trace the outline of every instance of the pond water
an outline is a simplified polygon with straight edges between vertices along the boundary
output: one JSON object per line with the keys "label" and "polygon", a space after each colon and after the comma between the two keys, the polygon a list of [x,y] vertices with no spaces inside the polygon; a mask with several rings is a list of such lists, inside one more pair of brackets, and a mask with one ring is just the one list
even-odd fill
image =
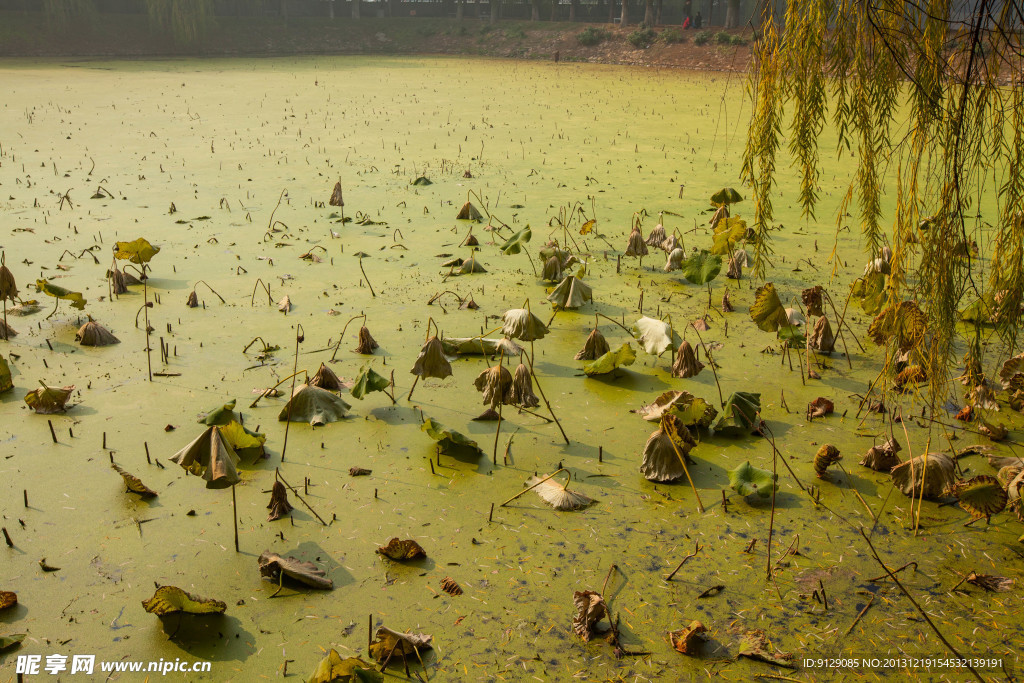
{"label": "pond water", "polygon": [[[761,410],[792,473],[780,465],[773,523],[771,498],[742,497],[729,488],[728,471],[747,461],[771,471],[774,451],[768,438],[701,434],[690,469],[705,512],[686,483],[648,483],[637,470],[646,439],[656,426],[631,413],[668,389],[684,389],[718,406],[719,389],[709,368],[689,380],[670,376],[671,358],[638,352],[637,363],[608,376],[586,377],[574,359],[600,313],[630,327],[642,314],[673,319],[676,330],[707,312],[708,291],[663,271],[660,249],[641,260],[623,256],[634,212],[644,211],[644,235],[662,218],[689,249],[711,247],[709,195],[737,180],[749,112],[740,76],[581,65],[427,58],[345,57],[259,60],[0,62],[0,245],[26,299],[40,299],[40,312],[7,318],[19,335],[0,347],[14,369],[14,390],[0,395],[0,500],[14,548],[4,547],[0,589],[18,592],[18,607],[0,612],[0,634],[27,633],[20,648],[0,653],[0,680],[13,680],[16,654],[95,654],[99,660],[211,660],[211,671],[188,678],[222,681],[309,675],[329,649],[366,658],[367,623],[434,635],[426,665],[433,680],[681,680],[709,676],[746,681],[760,673],[823,680],[833,673],[800,665],[801,657],[945,657],[948,653],[920,613],[884,575],[858,530],[864,527],[889,568],[917,562],[899,576],[945,637],[965,656],[999,656],[1009,672],[1019,666],[1021,593],[950,592],[969,571],[1021,579],[1021,526],[1009,511],[972,525],[959,507],[924,501],[916,535],[910,501],[881,474],[857,465],[865,450],[891,436],[889,416],[857,411],[883,355],[863,334],[871,318],[850,304],[848,352],[813,361],[821,380],[803,379],[802,354],[780,357],[776,335],[758,330],[747,315],[757,282],[716,278],[703,342],[712,348],[722,392],[761,392]],[[469,337],[494,329],[503,313],[525,301],[547,323],[549,289],[532,270],[547,239],[570,245],[586,262],[595,302],[553,316],[550,335],[534,343],[536,376],[570,443],[548,419],[506,408],[497,441],[494,422],[471,421],[486,408],[472,383],[489,361],[477,355],[453,360],[451,378],[421,380],[407,400],[430,317],[446,336]],[[835,240],[834,217],[852,169],[838,160],[823,174],[818,222],[800,219],[795,175],[781,185],[773,281],[787,307],[810,285],[825,284],[840,307],[866,259],[853,229]],[[244,458],[236,488],[239,552],[234,551],[231,491],[210,489],[167,459],[205,430],[196,418],[234,399],[246,426],[267,434],[267,459]],[[296,423],[278,422],[285,398],[253,399],[297,368],[314,373],[322,362],[349,380],[366,364],[395,381],[395,404],[381,391],[355,401],[347,419],[318,428]],[[925,397],[909,393],[896,400],[908,418],[894,433],[914,455],[989,442],[942,415],[947,427],[916,419]],[[603,592],[631,654],[618,659],[603,638],[584,643],[572,633],[573,591],[599,590]],[[159,246],[146,285],[111,299],[106,276],[114,243],[141,237]],[[227,602],[223,617],[162,620],[142,610],[158,583]],[[315,562],[335,584],[329,593],[262,581],[256,559],[267,550]],[[597,500],[581,511],[554,511],[531,492],[502,507],[534,473],[549,474],[562,467],[572,474],[571,488]],[[508,227],[495,234],[475,225],[484,273],[448,278],[447,258],[471,255],[461,244],[471,225],[454,217],[467,198]],[[479,442],[483,457],[441,456],[419,425],[431,416]],[[34,416],[21,399],[40,383],[77,386],[66,415]],[[737,655],[749,630],[764,629],[774,650],[796,655],[797,673]],[[276,466],[317,515],[291,495],[292,519],[267,522],[267,504]],[[696,619],[708,628],[709,641],[697,659],[674,652],[665,636]],[[858,672],[882,678],[964,678],[964,671],[879,665]],[[86,349],[73,341],[87,315],[111,329],[121,345]],[[428,558],[402,564],[375,554],[392,536],[419,541]],[[34,292],[37,277],[85,295],[87,306],[79,311]],[[816,480],[811,460],[824,442],[838,446],[844,461]],[[372,357],[353,352],[360,320],[344,325],[361,313],[380,347]],[[160,494],[148,500],[126,492],[112,460]],[[530,224],[528,254],[503,255],[495,245]],[[820,395],[835,402],[835,414],[808,422],[804,407]],[[960,459],[965,476],[994,472],[982,455]],[[613,348],[633,339],[603,317],[599,326]],[[444,290],[471,296],[480,308],[461,311],[454,295],[427,302]],[[337,181],[344,187],[344,212],[326,204]],[[148,378],[144,314],[153,328]],[[446,576],[462,586],[460,597],[441,591]],[[726,286],[736,311],[717,312]],[[583,219],[596,218],[593,233],[578,234]],[[821,152],[831,159],[835,137],[826,135]],[[835,241],[840,255],[835,272],[827,259]],[[817,484],[817,503],[796,483]],[[663,578],[699,547],[670,582]],[[201,306],[185,306],[194,286]],[[990,453],[1013,455],[1005,442]],[[733,213],[753,214],[748,200]]]}

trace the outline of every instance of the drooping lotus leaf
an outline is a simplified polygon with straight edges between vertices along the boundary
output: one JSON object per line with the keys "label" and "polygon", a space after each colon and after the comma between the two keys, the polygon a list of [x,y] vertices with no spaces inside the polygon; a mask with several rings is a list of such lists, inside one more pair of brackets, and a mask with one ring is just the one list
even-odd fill
{"label": "drooping lotus leaf", "polygon": [[935,499],[941,497],[954,482],[954,476],[955,464],[952,458],[942,453],[927,453],[904,462],[894,467],[890,473],[894,486],[907,496],[922,497],[929,499]]}
{"label": "drooping lotus leaf", "polygon": [[726,187],[719,190],[712,195],[710,199],[712,204],[718,206],[731,204],[743,201],[742,197],[733,187]]}
{"label": "drooping lotus leaf", "polygon": [[4,263],[0,262],[0,301],[8,300],[15,303],[19,291],[12,272],[8,269]]}
{"label": "drooping lotus leaf", "polygon": [[824,291],[822,286],[817,285],[810,288],[804,289],[801,293],[801,298],[809,315],[816,316],[824,316],[823,305],[823,301]]}
{"label": "drooping lotus leaf", "polygon": [[826,316],[821,316],[816,321],[809,340],[810,347],[824,354],[829,355],[834,351],[835,339],[829,321]]}
{"label": "drooping lotus leaf", "polygon": [[760,393],[740,392],[734,392],[727,399],[721,414],[713,425],[714,431],[728,434],[749,433],[756,430],[760,422]]}
{"label": "drooping lotus leaf", "polygon": [[16,593],[7,591],[0,591],[0,610],[7,609],[17,604],[17,597]]}
{"label": "drooping lotus leaf", "polygon": [[266,435],[252,431],[246,428],[239,422],[233,420],[219,427],[219,431],[225,442],[229,445],[237,452],[252,449],[259,449],[262,451],[266,441]]}
{"label": "drooping lotus leaf", "polygon": [[664,272],[671,272],[675,270],[679,270],[682,266],[683,258],[685,254],[684,250],[680,248],[674,248],[667,252],[667,258],[665,266],[663,268]]}
{"label": "drooping lotus leaf", "polygon": [[824,397],[819,397],[808,403],[806,414],[807,420],[826,416],[834,412],[834,403],[830,400]]}
{"label": "drooping lotus leaf", "polygon": [[575,491],[569,491],[562,485],[550,479],[541,481],[545,477],[534,476],[527,480],[527,486],[536,485],[533,489],[543,500],[557,510],[565,511],[580,510],[595,502],[592,498]]}
{"label": "drooping lotus leaf", "polygon": [[670,254],[677,249],[682,249],[683,243],[679,240],[675,234],[670,235],[661,243],[660,248],[668,254]]}
{"label": "drooping lotus leaf", "polygon": [[666,238],[666,233],[662,222],[659,222],[650,233],[645,242],[649,246],[659,248]]}
{"label": "drooping lotus leaf", "polygon": [[481,265],[474,255],[462,262],[457,271],[461,275],[467,274],[482,273],[487,272],[485,268]]}
{"label": "drooping lotus leaf", "polygon": [[287,490],[283,483],[279,481],[275,481],[271,490],[271,498],[267,508],[270,512],[268,516],[268,521],[275,521],[292,511],[293,507],[287,499]]}
{"label": "drooping lotus leaf", "polygon": [[728,208],[724,205],[718,207],[713,213],[709,223],[710,227],[714,230],[718,226],[720,221],[728,217]]}
{"label": "drooping lotus leaf", "polygon": [[80,292],[74,292],[50,283],[44,279],[37,279],[36,283],[37,291],[42,292],[49,296],[62,300],[69,301],[71,306],[79,310],[83,310],[87,301]]}
{"label": "drooping lotus leaf", "polygon": [[369,651],[372,657],[382,662],[390,656],[394,662],[396,657],[400,659],[411,659],[417,661],[422,657],[417,652],[431,649],[432,636],[425,634],[403,633],[382,626],[378,630],[374,642],[370,644]]}
{"label": "drooping lotus leaf", "polygon": [[18,336],[18,332],[6,322],[0,319],[0,339],[8,340],[11,338]]}
{"label": "drooping lotus leaf", "polygon": [[508,404],[527,408],[539,407],[539,400],[533,391],[532,375],[528,367],[521,362],[517,367],[513,377],[513,381],[508,393]]}
{"label": "drooping lotus leaf", "polygon": [[199,418],[197,422],[201,424],[223,426],[233,421],[238,421],[238,416],[233,412],[237,401],[238,400],[234,399],[229,402],[218,407]]}
{"label": "drooping lotus leaf", "polygon": [[46,386],[42,386],[28,393],[24,398],[25,403],[31,407],[38,414],[54,414],[67,411],[65,406],[76,386],[72,385],[59,388]]}
{"label": "drooping lotus leaf", "polygon": [[657,397],[654,402],[637,410],[637,414],[646,421],[659,422],[664,414],[670,413],[676,416],[682,424],[688,427],[709,427],[717,414],[717,410],[703,399],[692,395],[684,391],[669,390]]}
{"label": "drooping lotus leaf", "polygon": [[94,321],[89,321],[83,325],[78,331],[75,338],[83,346],[93,346],[98,347],[119,344],[120,340],[117,338],[108,330]]}
{"label": "drooping lotus leaf", "polygon": [[429,377],[443,379],[453,374],[449,361],[444,357],[443,346],[438,337],[434,336],[427,340],[415,362],[411,373],[425,379]]}
{"label": "drooping lotus leaf", "polygon": [[304,384],[295,387],[291,400],[282,409],[279,415],[279,421],[307,422],[312,426],[318,426],[341,420],[351,407],[337,395],[327,390]]}
{"label": "drooping lotus leaf", "polygon": [[660,355],[671,346],[677,346],[683,341],[668,322],[644,316],[635,322],[632,327],[632,334],[648,354],[655,355]]}
{"label": "drooping lotus leaf", "polygon": [[411,184],[415,186],[428,186],[434,184],[431,180],[425,176],[418,176]]}
{"label": "drooping lotus leaf", "polygon": [[608,353],[610,348],[603,334],[595,327],[588,337],[583,348],[574,356],[574,360],[592,361]]}
{"label": "drooping lotus leaf", "polygon": [[868,335],[876,345],[883,346],[893,339],[900,353],[905,353],[921,343],[927,331],[927,318],[918,305],[916,301],[904,301],[896,305],[887,307],[875,317],[868,329]]}
{"label": "drooping lotus leaf", "polygon": [[543,280],[551,282],[560,282],[563,278],[563,271],[561,262],[558,257],[553,255],[545,261],[541,276]]}
{"label": "drooping lotus leaf", "polygon": [[143,497],[154,497],[158,495],[157,493],[146,486],[139,478],[123,469],[117,465],[112,463],[111,466],[117,473],[121,475],[127,487],[127,491],[136,493]]}
{"label": "drooping lotus leaf", "polygon": [[570,275],[563,279],[547,298],[555,307],[565,309],[573,309],[581,307],[586,303],[592,301],[592,288],[574,276]]}
{"label": "drooping lotus leaf", "polygon": [[11,633],[9,634],[0,635],[0,652],[13,648],[22,642],[28,635],[24,633]]}
{"label": "drooping lotus leaf", "polygon": [[421,426],[421,430],[428,434],[433,440],[437,442],[442,452],[447,452],[453,447],[460,447],[476,451],[479,456],[484,454],[475,441],[431,418],[427,418]]}
{"label": "drooping lotus leaf", "polygon": [[586,363],[583,368],[585,374],[589,376],[605,374],[610,373],[619,367],[632,365],[636,359],[636,354],[629,343],[625,343],[616,350],[607,352],[593,361]]}
{"label": "drooping lotus leaf", "polygon": [[673,414],[665,414],[660,421],[659,429],[650,435],[642,453],[642,461],[639,468],[646,480],[658,482],[670,482],[678,480],[686,476],[684,461],[696,443],[685,426]]}
{"label": "drooping lotus leaf", "polygon": [[380,683],[384,677],[370,664],[355,656],[342,659],[337,650],[331,649],[328,654],[318,665],[311,676],[307,679],[307,683]]}
{"label": "drooping lotus leaf", "polygon": [[365,325],[360,327],[358,334],[358,342],[354,351],[359,354],[365,355],[369,355],[379,348],[379,344],[375,340]]}
{"label": "drooping lotus leaf", "polygon": [[415,540],[409,539],[403,540],[396,537],[390,539],[387,545],[377,549],[377,553],[396,561],[403,561],[424,558],[427,556],[426,552]]}
{"label": "drooping lotus leaf", "polygon": [[686,627],[676,631],[672,631],[668,633],[669,641],[673,648],[684,655],[693,656],[698,654],[702,645],[707,639],[707,628],[699,621],[694,620]]}
{"label": "drooping lotus leaf", "polygon": [[897,454],[901,449],[900,444],[893,439],[891,439],[880,446],[874,446],[868,450],[864,457],[861,459],[860,464],[876,471],[887,473],[891,472],[892,468],[900,464],[901,460]]}
{"label": "drooping lotus leaf", "polygon": [[467,201],[461,208],[456,217],[457,220],[462,220],[481,221],[483,217],[479,211],[471,202]]}
{"label": "drooping lotus leaf", "polygon": [[573,603],[576,611],[572,623],[574,633],[584,641],[589,642],[597,633],[596,629],[597,625],[608,613],[607,606],[603,597],[598,592],[586,590],[588,591],[578,591],[573,593]]}
{"label": "drooping lotus leaf", "polygon": [[584,235],[590,234],[596,224],[596,219],[593,218],[588,220],[580,227],[579,234]]}
{"label": "drooping lotus leaf", "polygon": [[716,278],[721,271],[722,263],[722,257],[711,253],[706,250],[702,250],[693,254],[681,264],[682,275],[691,283],[699,285],[707,284]]}
{"label": "drooping lotus leaf", "polygon": [[334,371],[322,363],[312,378],[310,378],[308,383],[312,386],[318,387],[330,391],[340,391],[344,388],[341,380]]}
{"label": "drooping lotus leaf", "polygon": [[360,400],[368,393],[386,390],[391,384],[390,380],[376,373],[369,365],[365,365],[355,379],[353,386],[350,390],[350,394],[355,398]]}
{"label": "drooping lotus leaf", "polygon": [[332,206],[344,207],[343,194],[343,189],[339,180],[334,187],[329,201],[329,205]]}
{"label": "drooping lotus leaf", "polygon": [[511,372],[501,364],[487,368],[481,372],[475,380],[473,385],[483,394],[483,403],[494,408],[501,404],[508,404],[508,393],[513,381]]}
{"label": "drooping lotus leaf", "polygon": [[851,287],[851,293],[852,297],[859,300],[863,312],[870,315],[877,315],[882,309],[885,303],[885,275],[878,272],[873,272],[855,281]]}
{"label": "drooping lotus leaf", "polygon": [[988,385],[987,381],[982,377],[980,382],[969,391],[966,397],[967,403],[975,408],[993,411],[999,411],[1000,407],[995,393]]}
{"label": "drooping lotus leaf", "polygon": [[676,360],[671,369],[671,373],[674,377],[681,378],[688,378],[696,376],[705,366],[698,360],[692,347],[685,339],[679,346],[676,355]]}
{"label": "drooping lotus leaf", "polygon": [[[719,221],[714,229],[712,246],[709,253],[721,256],[730,256],[738,242],[744,239],[748,230],[746,221],[738,217],[729,217]],[[739,264],[741,268],[743,264]]]}
{"label": "drooping lotus leaf", "polygon": [[259,572],[263,578],[280,584],[284,577],[288,577],[311,587],[324,590],[330,590],[334,587],[332,579],[326,578],[325,571],[311,562],[299,560],[293,557],[283,557],[266,549],[258,559]]}
{"label": "drooping lotus leaf", "polygon": [[744,496],[756,494],[763,498],[769,498],[778,487],[777,482],[777,476],[768,471],[755,468],[747,461],[728,472],[731,488]]}
{"label": "drooping lotus leaf", "polygon": [[1010,358],[1002,364],[999,373],[999,377],[1002,388],[1006,390],[1016,390],[1024,388],[1024,352]]}
{"label": "drooping lotus leaf", "polygon": [[6,359],[2,356],[0,356],[0,393],[2,393],[13,389],[13,385],[12,372]]}
{"label": "drooping lotus leaf", "polygon": [[528,224],[526,227],[512,235],[505,243],[500,246],[500,250],[503,254],[510,255],[514,255],[519,253],[525,249],[525,244],[529,242],[532,237],[532,232]]}
{"label": "drooping lotus leaf", "polygon": [[141,265],[147,263],[160,251],[160,247],[156,247],[152,245],[144,238],[139,238],[130,242],[116,242],[114,249],[114,255],[117,260],[128,260],[133,263]]}
{"label": "drooping lotus leaf", "polygon": [[187,470],[190,474],[201,476],[207,482],[206,487],[212,489],[228,488],[241,480],[236,468],[239,458],[236,452],[220,432],[220,427],[214,425],[209,427],[198,437],[169,459]]}
{"label": "drooping lotus leaf", "polygon": [[813,468],[818,478],[825,478],[827,468],[831,465],[841,460],[841,455],[839,449],[830,444],[823,444],[816,453],[813,460]]}
{"label": "drooping lotus leaf", "polygon": [[780,326],[785,326],[789,324],[788,317],[773,283],[767,283],[756,290],[754,302],[750,305],[750,317],[762,331],[777,331]]}
{"label": "drooping lotus leaf", "polygon": [[1006,507],[1008,500],[1008,492],[997,478],[986,475],[979,475],[968,480],[958,482],[951,487],[950,493],[958,499],[960,506],[975,518],[988,518],[1002,511]]}
{"label": "drooping lotus leaf", "polygon": [[507,357],[516,357],[523,353],[523,349],[508,338],[492,339],[477,337],[469,338],[441,338],[443,352],[448,355],[497,355],[502,353]]}
{"label": "drooping lotus leaf", "polygon": [[792,662],[793,654],[778,651],[769,642],[764,631],[759,628],[746,632],[740,640],[738,656],[744,657],[787,668],[796,668]]}
{"label": "drooping lotus leaf", "polygon": [[159,586],[151,599],[142,601],[142,605],[147,612],[160,616],[173,613],[180,612],[191,614],[223,614],[226,610],[226,603],[219,600],[202,598],[189,593],[180,588],[173,586]]}
{"label": "drooping lotus leaf", "polygon": [[629,236],[627,247],[625,251],[626,256],[642,257],[648,255],[649,251],[638,225],[633,228]]}
{"label": "drooping lotus leaf", "polygon": [[525,308],[511,309],[505,312],[502,317],[503,324],[502,333],[507,337],[524,341],[534,341],[542,338],[549,333],[548,327],[535,315]]}

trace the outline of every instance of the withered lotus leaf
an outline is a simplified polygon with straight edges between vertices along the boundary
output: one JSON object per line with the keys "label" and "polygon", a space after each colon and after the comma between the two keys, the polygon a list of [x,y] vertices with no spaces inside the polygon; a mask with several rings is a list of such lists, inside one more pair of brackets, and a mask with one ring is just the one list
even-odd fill
{"label": "withered lotus leaf", "polygon": [[159,586],[151,599],[142,601],[142,605],[147,612],[160,616],[177,612],[182,612],[192,614],[223,614],[226,610],[226,603],[220,600],[203,598],[189,593],[180,588],[173,586]]}
{"label": "withered lotus leaf", "polygon": [[444,353],[451,356],[464,355],[498,355],[502,353],[507,357],[515,357],[522,354],[524,349],[508,338],[492,339],[481,337],[471,337],[469,338],[443,338],[441,342]]}
{"label": "withered lotus leaf", "polygon": [[648,354],[655,355],[660,355],[671,346],[679,344],[683,341],[668,322],[644,316],[636,321],[632,327],[632,334]]}
{"label": "withered lotus leaf", "polygon": [[861,465],[880,472],[889,473],[895,466],[900,464],[901,460],[897,454],[901,449],[900,445],[894,438],[879,446],[874,446],[870,448],[860,462]]}
{"label": "withered lotus leaf", "polygon": [[119,344],[120,340],[104,327],[93,321],[89,321],[83,325],[78,331],[75,338],[83,346],[94,346],[98,347]]}
{"label": "withered lotus leaf", "polygon": [[549,333],[548,327],[535,315],[527,309],[510,309],[502,315],[503,326],[502,331],[505,336],[512,339],[518,339],[524,341],[534,341],[542,338]]}
{"label": "withered lotus leaf", "polygon": [[127,491],[136,493],[143,497],[153,497],[158,496],[156,492],[150,489],[137,477],[121,468],[117,465],[112,463],[111,466],[117,473],[121,475],[127,487]]}
{"label": "withered lotus leaf", "polygon": [[583,348],[574,356],[574,360],[592,361],[608,353],[610,348],[603,334],[595,327],[588,337]]}
{"label": "withered lotus leaf", "polygon": [[266,508],[271,511],[268,516],[268,521],[274,521],[289,513],[293,508],[287,498],[287,488],[279,481],[275,481],[272,487],[270,501]]}
{"label": "withered lotus leaf", "polygon": [[685,628],[675,631],[668,632],[669,641],[673,648],[684,655],[693,656],[698,654],[702,645],[707,639],[707,629],[700,621],[694,620]]}
{"label": "withered lotus leaf", "polygon": [[815,455],[813,462],[814,470],[818,478],[824,478],[828,467],[833,464],[841,460],[841,455],[839,449],[832,445],[828,444],[824,444],[819,449]]}
{"label": "withered lotus leaf", "polygon": [[644,240],[638,224],[632,230],[629,236],[627,247],[625,251],[626,256],[642,257],[648,255],[649,251],[647,245]]}
{"label": "withered lotus leaf", "polygon": [[343,207],[344,206],[342,185],[339,180],[334,187],[328,204],[331,206]]}
{"label": "withered lotus leaf", "polygon": [[675,363],[672,365],[671,372],[674,377],[681,378],[688,378],[693,377],[700,373],[704,366],[696,357],[694,350],[687,340],[683,340],[677,350]]}
{"label": "withered lotus leaf", "polygon": [[428,650],[432,648],[432,636],[425,634],[402,633],[383,626],[378,629],[375,641],[369,645],[370,654],[375,659],[382,662],[390,656],[394,661],[394,657],[418,659],[418,651]]}
{"label": "withered lotus leaf", "polygon": [[279,421],[307,422],[312,426],[318,426],[341,420],[351,407],[338,396],[327,390],[305,384],[297,385],[290,401],[284,407],[279,414]]}
{"label": "withered lotus leaf", "polygon": [[65,405],[75,389],[74,385],[58,388],[44,385],[30,392],[24,397],[24,401],[38,414],[54,414],[66,411]]}
{"label": "withered lotus leaf", "polygon": [[696,443],[685,426],[679,419],[670,413],[662,415],[659,429],[651,434],[643,450],[640,471],[648,481],[669,482],[678,480],[686,476],[684,460]]}
{"label": "withered lotus leaf", "polygon": [[459,584],[449,577],[445,577],[441,582],[442,591],[443,590],[453,596],[463,595],[463,591]]}
{"label": "withered lotus leaf", "polygon": [[443,379],[453,374],[452,367],[444,355],[442,343],[435,335],[427,340],[415,362],[411,373],[425,379],[429,377]]}
{"label": "withered lotus leaf", "polygon": [[17,336],[18,332],[6,322],[0,319],[0,338],[4,339],[6,340]]}
{"label": "withered lotus leaf", "polygon": [[573,603],[576,611],[572,623],[573,632],[584,641],[589,642],[597,633],[597,625],[608,613],[604,598],[598,592],[586,590],[588,591],[578,591],[573,593]]}
{"label": "withered lotus leaf", "polygon": [[0,356],[0,393],[2,393],[13,389],[13,383],[12,372],[6,359],[2,356]]}
{"label": "withered lotus leaf", "polygon": [[333,581],[325,576],[325,571],[311,562],[299,560],[293,557],[283,557],[266,549],[257,560],[261,576],[265,579],[279,583],[286,577],[293,579],[311,587],[324,590],[333,590]]}
{"label": "withered lotus leaf", "polygon": [[495,407],[501,404],[510,404],[508,393],[512,385],[513,379],[512,375],[507,368],[499,364],[482,371],[474,381],[475,388],[483,394],[483,404]]}
{"label": "withered lotus leaf", "polygon": [[801,294],[801,298],[807,311],[808,315],[817,316],[824,316],[823,305],[823,299],[824,291],[822,286],[817,285],[803,290]]}
{"label": "withered lotus leaf", "polygon": [[808,341],[810,348],[817,350],[822,353],[828,355],[834,351],[835,339],[832,329],[827,317],[821,316],[816,321]]}
{"label": "withered lotus leaf", "polygon": [[17,597],[16,593],[7,591],[0,591],[0,610],[6,609],[12,607],[17,604]]}
{"label": "withered lotus leaf", "polygon": [[542,482],[543,477],[533,476],[526,482],[528,486],[536,485],[533,491],[538,494],[540,498],[557,510],[577,510],[582,509],[594,502],[592,498],[577,492],[567,490],[565,486],[550,479]]}
{"label": "withered lotus leaf", "polygon": [[1015,581],[1011,578],[982,574],[978,574],[972,571],[966,578],[966,582],[979,587],[988,592],[1007,592],[1012,591]]}
{"label": "withered lotus leaf", "polygon": [[471,202],[467,201],[461,208],[456,217],[457,220],[462,220],[481,221],[483,217],[479,211]]}
{"label": "withered lotus leaf", "polygon": [[236,468],[239,458],[236,452],[220,432],[220,427],[212,425],[194,440],[169,459],[185,469],[191,474],[202,477],[207,482],[206,487],[213,489],[227,488],[241,481]]}
{"label": "withered lotus leaf", "polygon": [[534,394],[533,389],[532,375],[528,367],[521,362],[517,367],[513,377],[513,381],[508,393],[508,403],[526,408],[533,408],[539,406],[539,398]]}
{"label": "withered lotus leaf", "polygon": [[659,222],[650,233],[648,237],[645,241],[645,244],[652,247],[660,247],[666,238],[666,232],[661,222]]}
{"label": "withered lotus leaf", "polygon": [[1004,510],[1008,501],[1008,492],[997,478],[986,475],[979,475],[965,481],[958,482],[951,487],[950,493],[958,499],[960,506],[976,519],[987,518]]}
{"label": "withered lotus leaf", "polygon": [[555,254],[545,261],[542,273],[542,279],[549,282],[560,282],[563,278],[562,266],[559,258]]}
{"label": "withered lotus leaf", "polygon": [[768,640],[764,631],[760,629],[756,629],[745,632],[740,641],[738,656],[745,657],[787,668],[794,668],[792,653],[785,653],[777,650]]}
{"label": "withered lotus leaf", "polygon": [[334,371],[323,363],[321,365],[313,377],[309,380],[309,385],[330,391],[341,391],[343,387],[341,380]]}
{"label": "withered lotus leaf", "polygon": [[360,327],[358,335],[358,342],[356,348],[354,349],[356,353],[367,355],[372,354],[379,346],[370,333],[367,327],[365,325]]}
{"label": "withered lotus leaf", "polygon": [[669,413],[674,414],[686,427],[709,427],[717,414],[717,410],[703,399],[692,395],[684,391],[670,390],[658,396],[654,402],[637,410],[637,414],[646,421],[659,422],[664,414]]}
{"label": "withered lotus leaf", "polygon": [[414,540],[410,539],[403,540],[395,537],[390,540],[386,546],[379,547],[376,552],[393,560],[400,561],[411,560],[421,558],[425,558],[427,555],[423,548]]}
{"label": "withered lotus leaf", "polygon": [[823,397],[819,397],[807,404],[806,416],[808,420],[815,418],[823,417],[833,413],[834,409],[833,402]]}
{"label": "withered lotus leaf", "polygon": [[326,657],[321,660],[313,674],[308,678],[307,683],[337,683],[341,682],[356,683],[380,682],[384,679],[371,664],[353,656],[343,659],[336,650],[331,649]]}
{"label": "withered lotus leaf", "polygon": [[563,309],[573,309],[578,308],[593,300],[592,290],[590,286],[584,283],[572,274],[563,279],[547,298],[555,307]]}
{"label": "withered lotus leaf", "polygon": [[904,495],[932,499],[942,496],[953,483],[955,466],[954,461],[948,456],[942,453],[926,453],[893,467],[890,473],[893,483]]}
{"label": "withered lotus leaf", "polygon": [[750,305],[750,317],[762,331],[777,331],[780,326],[789,325],[789,320],[773,283],[767,283],[756,290],[754,302]]}

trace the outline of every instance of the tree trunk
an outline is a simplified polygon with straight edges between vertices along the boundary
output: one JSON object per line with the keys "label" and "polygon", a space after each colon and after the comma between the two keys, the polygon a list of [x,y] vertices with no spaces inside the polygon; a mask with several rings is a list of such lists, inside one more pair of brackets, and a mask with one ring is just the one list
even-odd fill
{"label": "tree trunk", "polygon": [[575,22],[578,4],[578,0],[570,0],[569,18],[568,19],[569,22]]}
{"label": "tree trunk", "polygon": [[540,16],[539,1],[541,0],[531,0],[531,18],[530,20],[534,22],[539,21]]}
{"label": "tree trunk", "polygon": [[457,0],[456,9],[456,20],[461,22],[464,18],[464,0]]}
{"label": "tree trunk", "polygon": [[624,27],[628,25],[629,18],[628,13],[628,6],[629,0],[622,0],[622,4],[620,18],[620,26]]}
{"label": "tree trunk", "polygon": [[490,23],[495,25],[498,21],[500,13],[500,0],[490,0]]}
{"label": "tree trunk", "polygon": [[645,28],[651,29],[655,24],[655,19],[654,0],[645,0],[645,13],[643,23]]}
{"label": "tree trunk", "polygon": [[551,0],[551,9],[549,19],[552,23],[558,21],[558,0]]}
{"label": "tree trunk", "polygon": [[329,0],[328,4],[329,10],[329,17],[332,21],[335,17],[334,9],[334,0]]}
{"label": "tree trunk", "polygon": [[615,0],[608,0],[608,23],[610,24],[614,23],[614,18]]}
{"label": "tree trunk", "polygon": [[725,28],[730,29],[734,29],[739,27],[740,4],[740,0],[728,0],[727,5],[727,9],[725,23]]}
{"label": "tree trunk", "polygon": [[657,0],[656,5],[656,17],[655,21],[656,25],[662,25],[663,21],[662,20],[663,0]]}
{"label": "tree trunk", "polygon": [[351,0],[352,10],[352,19],[356,20],[360,19],[360,0]]}

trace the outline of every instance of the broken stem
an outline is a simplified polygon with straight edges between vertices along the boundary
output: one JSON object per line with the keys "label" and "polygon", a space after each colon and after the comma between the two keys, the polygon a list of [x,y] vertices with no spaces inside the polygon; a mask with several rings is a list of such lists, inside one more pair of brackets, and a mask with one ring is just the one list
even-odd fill
{"label": "broken stem", "polygon": [[[551,479],[560,473],[565,472],[570,475],[570,481],[571,479],[571,475],[566,468],[560,468],[560,469],[536,482],[502,503],[498,507],[502,507],[516,499],[545,482]],[[563,489],[567,490],[569,481],[568,479]]]}

